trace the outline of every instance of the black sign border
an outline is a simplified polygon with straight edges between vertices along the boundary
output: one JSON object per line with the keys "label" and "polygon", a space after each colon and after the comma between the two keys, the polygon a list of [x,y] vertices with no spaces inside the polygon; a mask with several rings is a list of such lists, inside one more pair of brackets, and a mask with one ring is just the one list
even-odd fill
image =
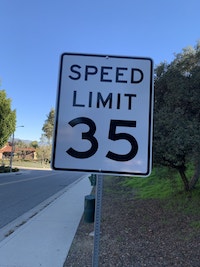
{"label": "black sign border", "polygon": [[[150,175],[152,167],[152,151],[153,119],[153,98],[154,94],[153,89],[153,60],[149,57],[126,56],[105,55],[101,54],[74,53],[70,53],[66,52],[61,54],[59,73],[58,90],[56,104],[56,111],[54,131],[54,135],[52,149],[52,155],[51,166],[53,170],[62,170],[76,172],[92,173],[101,174],[119,175],[136,176],[145,177]],[[96,57],[111,58],[132,59],[150,61],[150,72],[151,70],[150,77],[150,85],[149,112],[149,122],[148,145],[148,153],[147,172],[144,173],[119,171],[109,171],[98,169],[100,170],[92,169],[87,169],[67,168],[55,167],[56,150],[57,136],[58,124],[58,120],[60,108],[60,103],[59,98],[60,100],[61,84],[61,78],[64,57],[69,55],[72,56],[77,56]]]}

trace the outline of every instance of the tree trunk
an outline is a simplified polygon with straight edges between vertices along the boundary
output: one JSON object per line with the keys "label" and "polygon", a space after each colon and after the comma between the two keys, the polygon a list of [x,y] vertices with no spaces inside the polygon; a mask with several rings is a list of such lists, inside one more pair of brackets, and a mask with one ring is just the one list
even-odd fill
{"label": "tree trunk", "polygon": [[183,167],[179,167],[178,170],[180,174],[182,180],[184,184],[184,187],[185,191],[189,191],[190,190],[189,183],[189,182],[185,174],[185,168]]}
{"label": "tree trunk", "polygon": [[195,189],[194,188],[200,176],[200,159],[197,159],[195,163],[195,169],[194,174],[189,183],[189,190]]}

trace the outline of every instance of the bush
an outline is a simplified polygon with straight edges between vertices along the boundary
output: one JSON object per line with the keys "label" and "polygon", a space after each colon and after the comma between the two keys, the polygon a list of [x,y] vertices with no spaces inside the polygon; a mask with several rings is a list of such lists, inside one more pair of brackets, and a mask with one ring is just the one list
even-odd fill
{"label": "bush", "polygon": [[[6,173],[10,172],[10,166],[7,166],[3,165],[1,166],[0,167],[0,173]],[[12,172],[17,172],[20,170],[17,168],[12,168]]]}

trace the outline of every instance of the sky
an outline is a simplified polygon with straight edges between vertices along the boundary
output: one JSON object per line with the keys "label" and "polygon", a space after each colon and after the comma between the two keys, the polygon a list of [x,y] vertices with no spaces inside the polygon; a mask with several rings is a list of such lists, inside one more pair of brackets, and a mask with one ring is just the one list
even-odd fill
{"label": "sky", "polygon": [[148,57],[152,58],[155,66],[164,61],[171,62],[174,58],[174,53],[180,53],[186,46],[195,46],[200,37],[200,21],[199,16],[200,0],[103,0],[99,1],[89,0],[73,0],[0,0],[0,90],[6,90],[7,97],[12,99],[12,109],[16,109],[17,119],[15,137],[24,140],[40,140],[43,125],[51,108],[55,108],[58,83],[58,77],[60,62],[60,57],[63,52],[86,53],[95,54]]}

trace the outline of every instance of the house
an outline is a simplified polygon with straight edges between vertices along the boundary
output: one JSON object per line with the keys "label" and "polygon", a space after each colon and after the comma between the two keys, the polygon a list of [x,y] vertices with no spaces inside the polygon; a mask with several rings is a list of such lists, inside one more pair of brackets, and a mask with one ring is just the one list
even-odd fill
{"label": "house", "polygon": [[[14,145],[14,153],[13,157],[16,159],[26,159],[33,160],[37,159],[36,154],[36,150],[34,148],[30,147],[25,147],[27,148],[21,147],[15,147]],[[12,151],[12,147],[11,143],[9,143],[4,146],[4,147],[0,149],[0,160],[3,159],[9,159],[11,155]]]}

